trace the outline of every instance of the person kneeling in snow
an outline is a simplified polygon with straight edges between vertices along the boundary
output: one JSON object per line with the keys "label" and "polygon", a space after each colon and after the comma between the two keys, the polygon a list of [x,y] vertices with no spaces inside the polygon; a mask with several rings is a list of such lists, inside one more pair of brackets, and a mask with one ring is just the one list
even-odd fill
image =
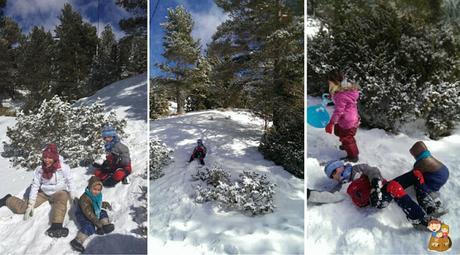
{"label": "person kneeling in snow", "polygon": [[115,186],[118,182],[123,181],[123,184],[129,184],[128,176],[132,172],[130,155],[128,147],[120,142],[120,139],[116,132],[114,128],[110,126],[105,126],[102,132],[102,136],[105,142],[106,159],[102,165],[96,163],[92,164],[95,169],[94,175],[100,178],[104,186],[109,187]]}
{"label": "person kneeling in snow", "polygon": [[72,177],[69,166],[63,162],[63,158],[59,155],[55,144],[48,144],[42,153],[42,165],[35,168],[34,176],[29,195],[28,202],[9,194],[0,200],[0,207],[6,206],[13,212],[17,214],[24,214],[24,220],[28,220],[33,214],[34,209],[47,201],[51,204],[52,208],[51,217],[51,227],[45,232],[51,237],[59,238],[68,236],[68,229],[62,226],[67,210],[67,203],[69,196],[74,199],[74,187]]}
{"label": "person kneeling in snow", "polygon": [[[447,181],[449,177],[449,171],[447,167],[438,160],[432,156],[426,145],[422,141],[418,141],[409,150],[413,157],[415,158],[414,169],[419,169],[423,176],[425,182],[426,190],[425,190],[430,196],[426,196],[420,193],[419,189],[415,186],[417,200],[424,210],[430,215],[438,217],[448,212],[448,210],[443,206],[439,197],[439,190]],[[410,175],[410,172],[400,177],[403,178],[403,176]]]}
{"label": "person kneeling in snow", "polygon": [[199,160],[201,165],[205,165],[204,159],[206,155],[207,150],[206,148],[203,144],[202,139],[198,139],[197,141],[197,145],[194,149],[192,154],[188,162],[190,163],[191,162],[196,158],[200,159]]}
{"label": "person kneeling in snow", "polygon": [[103,185],[99,178],[93,175],[88,181],[88,185],[84,192],[79,199],[78,206],[76,213],[76,219],[80,227],[79,231],[74,239],[70,243],[73,249],[82,253],[85,249],[83,245],[84,241],[91,235],[95,233],[101,235],[109,233],[114,230],[114,225],[110,223],[107,212],[101,208],[112,210],[108,202],[102,200],[102,192]]}
{"label": "person kneeling in snow", "polygon": [[398,177],[388,182],[382,177],[379,169],[365,164],[358,164],[353,166],[349,164],[344,165],[343,161],[337,160],[329,162],[324,169],[327,176],[337,181],[339,190],[342,184],[351,182],[346,192],[351,196],[353,203],[359,207],[371,206],[379,209],[387,207],[392,200],[395,200],[398,205],[403,211],[409,221],[413,224],[415,228],[421,228],[426,229],[430,218],[417,203],[415,203],[409,195],[403,189],[409,185],[414,185],[420,192],[420,196],[428,196],[427,190],[423,176],[420,170],[415,169],[408,175],[403,178]]}

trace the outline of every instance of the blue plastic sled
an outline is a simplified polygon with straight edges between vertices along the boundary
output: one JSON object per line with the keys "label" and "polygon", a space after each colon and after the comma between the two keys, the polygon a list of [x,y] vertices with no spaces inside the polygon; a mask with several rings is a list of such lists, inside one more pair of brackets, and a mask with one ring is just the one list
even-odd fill
{"label": "blue plastic sled", "polygon": [[330,121],[330,117],[328,111],[327,113],[326,105],[332,100],[328,99],[329,94],[326,93],[322,95],[322,104],[314,105],[308,107],[307,110],[307,123],[312,126],[316,128],[325,128],[329,122]]}

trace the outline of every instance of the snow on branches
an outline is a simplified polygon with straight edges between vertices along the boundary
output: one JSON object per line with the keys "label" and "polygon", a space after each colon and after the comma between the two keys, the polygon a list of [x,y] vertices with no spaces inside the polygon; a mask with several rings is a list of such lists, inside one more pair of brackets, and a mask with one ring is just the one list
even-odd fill
{"label": "snow on branches", "polygon": [[125,120],[118,120],[114,112],[106,112],[104,108],[104,104],[98,100],[91,105],[73,106],[71,104],[61,100],[58,96],[54,96],[52,99],[43,101],[37,112],[27,115],[20,111],[16,119],[17,123],[13,128],[7,127],[7,135],[11,141],[3,147],[5,148],[4,156],[11,157],[14,165],[19,165],[32,169],[41,163],[41,153],[46,144],[54,142],[57,146],[60,154],[65,158],[67,163],[72,167],[80,165],[86,165],[92,162],[103,153],[103,139],[101,139],[101,131],[103,127],[108,124],[113,126],[117,131],[120,136],[124,136]]}
{"label": "snow on branches", "polygon": [[155,180],[163,176],[164,175],[163,170],[164,167],[169,164],[172,160],[171,156],[170,155],[172,151],[167,148],[165,144],[162,143],[154,138],[153,137],[150,141],[150,167],[149,165],[150,173],[150,180]]}
{"label": "snow on branches", "polygon": [[273,199],[275,184],[270,183],[266,175],[261,175],[255,172],[243,171],[235,182],[231,181],[230,174],[225,171],[222,167],[216,166],[210,168],[199,168],[195,174],[191,174],[194,180],[201,180],[203,184],[199,184],[195,187],[196,195],[195,202],[202,203],[209,201],[215,201],[218,207],[225,210],[236,210],[252,216],[264,214],[273,212],[275,207]]}

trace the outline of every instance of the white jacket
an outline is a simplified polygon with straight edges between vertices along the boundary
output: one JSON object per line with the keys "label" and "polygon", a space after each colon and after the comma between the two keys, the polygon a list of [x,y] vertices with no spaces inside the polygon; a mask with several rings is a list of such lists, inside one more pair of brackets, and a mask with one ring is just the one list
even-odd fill
{"label": "white jacket", "polygon": [[57,170],[50,179],[46,179],[41,176],[43,171],[41,165],[36,168],[34,172],[34,176],[29,196],[29,201],[35,201],[39,190],[43,191],[46,195],[50,196],[59,191],[68,191],[71,196],[75,189],[72,177],[69,166],[64,163],[62,156],[59,156],[61,168],[57,169]]}

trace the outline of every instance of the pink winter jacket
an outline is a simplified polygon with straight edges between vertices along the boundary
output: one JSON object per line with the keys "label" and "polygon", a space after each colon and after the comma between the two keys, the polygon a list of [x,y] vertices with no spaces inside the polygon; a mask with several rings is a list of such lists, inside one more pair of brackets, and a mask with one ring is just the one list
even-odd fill
{"label": "pink winter jacket", "polygon": [[359,90],[350,90],[344,91],[337,92],[331,97],[335,105],[335,109],[331,118],[330,123],[338,124],[341,128],[345,129],[349,129],[358,127],[359,123],[359,115],[357,107],[357,101],[359,97]]}

